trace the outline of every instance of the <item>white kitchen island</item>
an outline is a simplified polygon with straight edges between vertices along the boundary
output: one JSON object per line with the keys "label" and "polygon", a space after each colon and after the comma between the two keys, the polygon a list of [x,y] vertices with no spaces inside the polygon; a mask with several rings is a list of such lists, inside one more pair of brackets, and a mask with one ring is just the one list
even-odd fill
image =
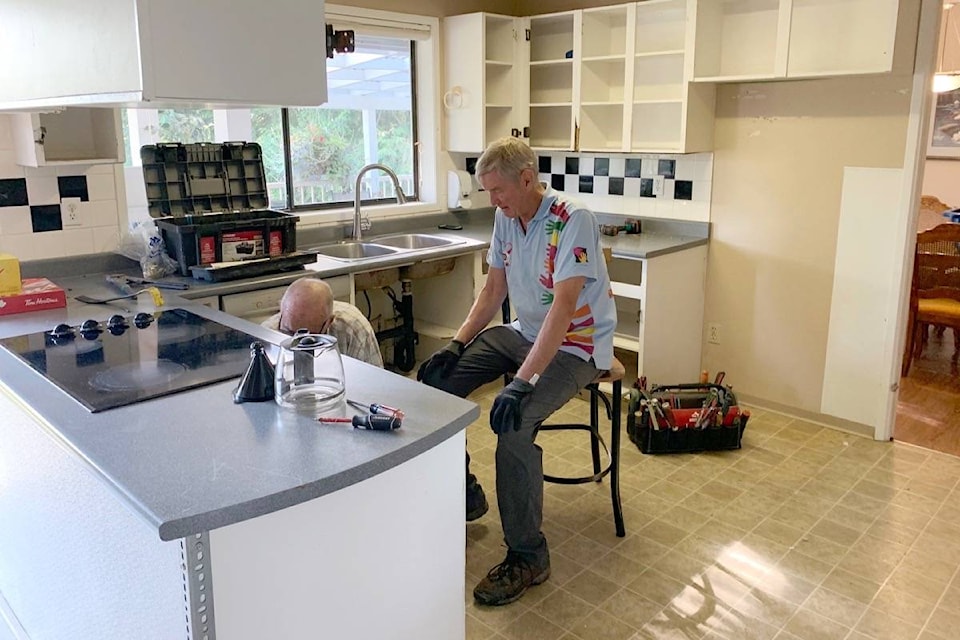
{"label": "white kitchen island", "polygon": [[[269,403],[234,405],[231,398],[235,380],[92,414],[6,350],[0,352],[0,638],[68,640],[118,638],[252,638],[464,638],[464,429],[478,414],[477,406],[351,359],[345,359],[348,394],[364,402],[377,401],[406,409],[403,427],[396,432],[367,432],[340,425],[322,425]],[[62,321],[77,324],[91,313],[90,307],[26,314],[0,329],[0,338],[40,330]],[[260,329],[198,306],[191,309],[256,335]]]}

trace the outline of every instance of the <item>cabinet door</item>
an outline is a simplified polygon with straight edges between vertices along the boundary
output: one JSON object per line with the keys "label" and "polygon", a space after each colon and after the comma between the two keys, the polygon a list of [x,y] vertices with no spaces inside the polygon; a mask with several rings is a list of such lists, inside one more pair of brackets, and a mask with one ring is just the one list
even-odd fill
{"label": "cabinet door", "polygon": [[634,37],[635,19],[635,5],[630,4],[582,10],[581,38],[579,108],[579,149],[587,151],[629,151],[626,133],[630,85],[631,65],[633,61],[628,55]]}
{"label": "cabinet door", "polygon": [[892,69],[899,2],[895,0],[792,0],[786,73],[787,77],[808,77],[887,72]]}
{"label": "cabinet door", "polygon": [[518,134],[526,124],[525,103],[521,96],[520,29],[518,18],[485,13],[476,13],[444,18],[444,43],[446,86],[444,99],[447,121],[447,147],[449,151],[470,152],[482,152],[490,142],[498,138]]}
{"label": "cabinet door", "polygon": [[579,98],[579,67],[581,31],[580,24],[582,12],[577,11],[529,17],[529,142],[532,147],[542,149],[571,150],[576,149],[576,136],[575,107]]}
{"label": "cabinet door", "polygon": [[730,81],[832,76],[854,74],[890,72],[893,67],[895,39],[899,4],[898,0],[695,0],[696,26],[694,80]]}
{"label": "cabinet door", "polygon": [[11,114],[12,131],[17,164],[35,167],[50,165],[73,164],[117,163],[124,162],[123,141],[119,110],[104,108],[71,107],[55,113],[19,113]]}

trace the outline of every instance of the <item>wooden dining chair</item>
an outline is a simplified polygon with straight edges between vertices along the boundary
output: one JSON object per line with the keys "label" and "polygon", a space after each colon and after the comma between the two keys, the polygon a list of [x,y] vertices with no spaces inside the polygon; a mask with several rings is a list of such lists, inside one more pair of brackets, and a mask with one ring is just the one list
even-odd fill
{"label": "wooden dining chair", "polygon": [[926,341],[928,326],[949,327],[954,330],[954,347],[953,362],[955,366],[960,355],[960,224],[945,223],[917,235],[908,320],[908,330],[901,375],[907,376],[912,359],[920,354]]}

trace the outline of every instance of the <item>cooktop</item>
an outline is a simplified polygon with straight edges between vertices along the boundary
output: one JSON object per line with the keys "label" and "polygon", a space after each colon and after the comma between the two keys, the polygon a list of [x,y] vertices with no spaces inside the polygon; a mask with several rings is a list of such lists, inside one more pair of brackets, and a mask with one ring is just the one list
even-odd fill
{"label": "cooktop", "polygon": [[182,309],[170,309],[151,314],[142,312],[132,316],[113,315],[106,321],[90,319],[76,326],[61,324],[49,330],[0,340],[0,345],[21,359],[93,413],[242,376],[249,362],[250,346],[256,337]]}

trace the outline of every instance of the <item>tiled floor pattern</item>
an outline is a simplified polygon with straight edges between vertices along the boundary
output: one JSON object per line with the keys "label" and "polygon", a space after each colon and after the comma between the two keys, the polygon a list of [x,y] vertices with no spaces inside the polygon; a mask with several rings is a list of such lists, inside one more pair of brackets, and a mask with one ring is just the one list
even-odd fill
{"label": "tiled floor pattern", "polygon": [[[496,440],[488,427],[487,414],[498,387],[493,384],[472,397],[481,404],[481,418],[467,430],[473,466],[491,500],[491,512],[467,526],[466,635],[469,640],[638,640],[642,639],[775,640],[950,640],[960,637],[960,458],[902,444],[877,442],[775,414],[754,411],[740,451],[646,457],[626,438],[622,447],[622,495],[628,537],[615,538],[607,482],[597,485],[546,485],[544,531],[551,546],[552,578],[508,607],[479,607],[472,599],[473,585],[505,554],[495,505],[493,455]],[[547,472],[581,471],[589,456],[583,433],[540,433]],[[559,423],[584,418],[587,404],[576,398],[556,416]]]}

